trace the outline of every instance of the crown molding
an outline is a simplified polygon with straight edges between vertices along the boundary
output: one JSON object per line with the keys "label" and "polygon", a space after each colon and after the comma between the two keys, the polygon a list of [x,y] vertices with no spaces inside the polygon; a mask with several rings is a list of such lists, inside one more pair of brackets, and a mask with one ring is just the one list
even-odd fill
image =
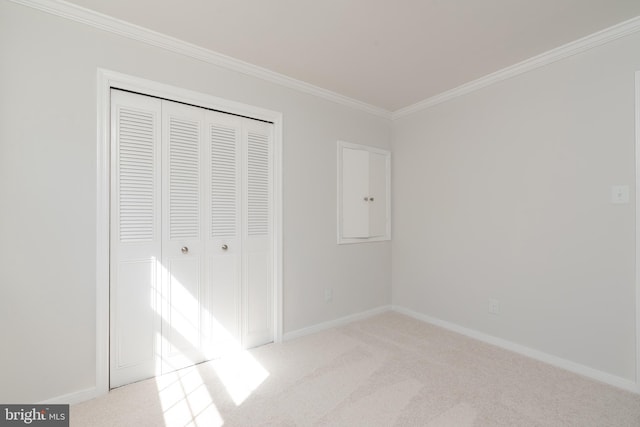
{"label": "crown molding", "polygon": [[252,64],[201,47],[167,35],[72,4],[62,0],[10,0],[10,1],[61,17],[88,25],[92,27],[142,42],[250,76],[254,77],[346,106],[352,108],[387,119],[391,119],[391,112],[387,110],[357,100]]}
{"label": "crown molding", "polygon": [[546,52],[436,95],[414,104],[391,112],[387,110],[287,76],[201,47],[73,4],[60,0],[10,0],[10,1],[84,24],[209,63],[221,67],[321,98],[352,108],[387,119],[395,120],[429,108],[494,84],[525,73],[640,31],[640,16],[631,19]]}
{"label": "crown molding", "polygon": [[475,80],[469,82],[409,106],[396,110],[392,114],[392,121],[429,108],[494,84],[586,51],[640,31],[640,16],[631,19],[558,47]]}

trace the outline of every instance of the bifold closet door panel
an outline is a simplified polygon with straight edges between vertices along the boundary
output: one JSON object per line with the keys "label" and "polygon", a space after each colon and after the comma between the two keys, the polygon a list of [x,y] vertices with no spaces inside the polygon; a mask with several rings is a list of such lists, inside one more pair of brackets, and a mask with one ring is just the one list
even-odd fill
{"label": "bifold closet door panel", "polygon": [[243,299],[243,325],[244,347],[249,348],[273,341],[273,273],[272,269],[273,217],[272,195],[273,155],[273,124],[251,120],[245,120],[243,134],[244,165],[243,206],[243,224],[245,224],[243,235],[243,247],[244,251],[242,283]]}
{"label": "bifold closet door panel", "polygon": [[226,352],[238,349],[241,345],[240,314],[241,310],[240,289],[242,255],[241,224],[241,153],[242,118],[232,115],[208,111],[206,116],[207,180],[208,186],[206,208],[208,229],[206,239],[206,247],[208,274],[209,279],[206,320],[203,324],[203,332],[205,353],[208,358],[220,357]]}
{"label": "bifold closet door panel", "polygon": [[161,100],[115,90],[111,94],[111,171],[110,284],[110,388],[116,387],[156,375],[156,357],[159,350],[156,344],[156,336],[160,333],[159,296],[161,276],[161,223],[160,176]]}
{"label": "bifold closet door panel", "polygon": [[163,269],[162,312],[162,349],[163,373],[205,360],[201,350],[201,321],[206,292],[205,287],[207,281],[205,264],[204,225],[206,216],[204,208],[205,192],[204,183],[205,133],[205,110],[194,107],[163,100],[162,105],[163,114],[162,153],[162,221],[163,225],[162,258]]}

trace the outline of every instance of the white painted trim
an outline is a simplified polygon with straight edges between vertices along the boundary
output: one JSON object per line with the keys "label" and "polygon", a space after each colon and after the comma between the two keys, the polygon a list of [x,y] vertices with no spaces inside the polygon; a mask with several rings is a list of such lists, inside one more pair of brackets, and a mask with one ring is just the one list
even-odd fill
{"label": "white painted trim", "polygon": [[96,218],[97,224],[96,295],[96,391],[93,397],[107,393],[109,389],[109,208],[110,189],[109,184],[110,167],[109,163],[110,89],[115,88],[123,89],[158,97],[271,122],[274,127],[274,173],[276,177],[274,184],[274,242],[273,247],[275,260],[274,277],[274,341],[281,342],[283,334],[283,246],[282,242],[283,200],[282,182],[283,168],[283,117],[281,113],[228,100],[108,70],[97,69],[97,90],[97,209]]}
{"label": "white painted trim", "polygon": [[391,310],[391,306],[387,305],[376,308],[329,321],[293,331],[284,334],[284,341],[287,341],[333,328],[343,326],[350,323],[368,318]]}
{"label": "white painted trim", "polygon": [[201,47],[161,33],[124,21],[60,0],[10,0],[16,3],[81,23],[122,36],[222,67],[321,98],[352,108],[360,110],[387,119],[391,119],[391,112],[375,106],[287,76]]}
{"label": "white painted trim", "polygon": [[109,389],[109,335],[110,321],[109,301],[110,271],[109,263],[110,221],[110,144],[109,138],[110,120],[110,74],[98,68],[97,73],[97,151],[96,160],[97,164],[96,195],[97,200],[96,213],[96,391],[98,395],[106,394]]}
{"label": "white painted trim", "polygon": [[477,79],[414,104],[391,112],[387,110],[287,76],[183,41],[61,0],[9,0],[16,3],[145,43],[251,76],[375,115],[387,119],[395,120],[513,77],[602,45],[633,33],[640,31],[640,16],[615,25]]}
{"label": "white painted trim", "polygon": [[[391,241],[391,151],[375,147],[338,140],[337,143],[337,238],[337,244],[354,244],[381,241]],[[386,220],[385,236],[381,236],[365,238],[343,238],[343,191],[342,185],[343,179],[343,148],[349,148],[357,150],[363,150],[372,153],[377,153],[386,157]]]}
{"label": "white painted trim", "polygon": [[536,69],[613,41],[636,32],[640,31],[640,16],[631,19],[571,42],[482,77],[409,106],[397,110],[392,113],[392,121],[448,101],[505,80]]}
{"label": "white painted trim", "polygon": [[273,138],[274,138],[273,166],[275,173],[275,179],[273,185],[274,206],[273,225],[272,229],[274,234],[272,252],[276,257],[273,275],[274,290],[273,294],[274,302],[273,306],[275,311],[274,322],[274,343],[281,343],[283,339],[284,317],[283,313],[284,307],[283,303],[284,297],[283,273],[284,257],[283,242],[284,228],[283,224],[284,198],[283,184],[284,164],[283,142],[284,138],[283,133],[283,117],[281,113],[277,113],[277,120],[273,122],[274,132]]}
{"label": "white painted trim", "polygon": [[640,250],[640,71],[636,71],[635,76],[635,154],[636,158],[635,171],[635,187],[636,211],[635,209],[636,224],[635,241],[636,245],[635,260],[635,292],[636,302],[635,309],[636,331],[636,391],[640,394],[640,268],[639,264]]}
{"label": "white painted trim", "polygon": [[466,336],[525,356],[548,364],[613,386],[627,391],[639,393],[635,382],[576,363],[572,361],[548,354],[522,345],[449,322],[419,313],[407,308],[399,306],[393,306],[392,310],[416,319]]}
{"label": "white painted trim", "polygon": [[99,392],[97,387],[94,387],[74,392],[59,396],[39,402],[38,404],[42,405],[53,404],[67,404],[72,405],[86,401],[97,397],[104,393]]}

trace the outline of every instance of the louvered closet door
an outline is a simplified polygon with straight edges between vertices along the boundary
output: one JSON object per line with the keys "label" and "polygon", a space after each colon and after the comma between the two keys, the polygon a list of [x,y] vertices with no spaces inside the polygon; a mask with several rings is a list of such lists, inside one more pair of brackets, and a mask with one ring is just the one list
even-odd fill
{"label": "louvered closet door", "polygon": [[241,334],[241,311],[240,290],[242,242],[241,237],[241,154],[242,118],[232,115],[208,111],[206,132],[208,185],[207,216],[208,233],[206,237],[208,277],[209,277],[208,312],[203,325],[205,341],[204,345],[205,355],[209,358],[219,357],[240,347],[242,339]]}
{"label": "louvered closet door", "polygon": [[119,91],[111,91],[111,177],[110,282],[110,384],[112,388],[155,375],[158,349],[156,338],[160,332],[159,297],[161,272],[160,267],[161,245],[160,196],[160,166],[161,104],[159,100]]}
{"label": "louvered closet door", "polygon": [[111,387],[139,380],[221,356],[229,351],[261,345],[273,340],[273,287],[272,278],[273,252],[272,207],[273,139],[271,124],[176,103],[112,90],[111,330]]}
{"label": "louvered closet door", "polygon": [[162,140],[163,162],[162,221],[163,225],[162,258],[163,269],[162,314],[162,371],[167,372],[203,361],[201,337],[202,327],[201,320],[204,315],[207,278],[205,265],[206,253],[204,242],[205,227],[204,202],[206,197],[204,184],[206,164],[202,161],[206,154],[204,141],[205,133],[205,110],[168,101],[162,101],[163,117],[163,135]]}
{"label": "louvered closet door", "polygon": [[271,124],[253,120],[245,120],[243,124],[244,179],[243,188],[243,257],[242,291],[243,297],[243,335],[245,347],[250,348],[273,341],[273,319],[272,242],[272,223],[273,211],[271,190],[272,186],[273,154],[273,128]]}

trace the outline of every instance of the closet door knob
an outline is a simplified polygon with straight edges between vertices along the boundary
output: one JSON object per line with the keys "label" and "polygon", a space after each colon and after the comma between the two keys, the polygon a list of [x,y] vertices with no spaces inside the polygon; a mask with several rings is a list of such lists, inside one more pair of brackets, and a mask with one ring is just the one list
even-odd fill
{"label": "closet door knob", "polygon": [[227,244],[223,244],[221,248],[226,251],[228,249],[228,245]]}
{"label": "closet door knob", "polygon": [[185,246],[181,248],[181,251],[183,254],[187,254],[189,252],[189,248]]}
{"label": "closet door knob", "polygon": [[373,199],[375,198],[371,197],[370,196],[369,201],[373,202],[375,200]]}
{"label": "closet door knob", "polygon": [[369,197],[364,197],[364,201],[369,201]]}

